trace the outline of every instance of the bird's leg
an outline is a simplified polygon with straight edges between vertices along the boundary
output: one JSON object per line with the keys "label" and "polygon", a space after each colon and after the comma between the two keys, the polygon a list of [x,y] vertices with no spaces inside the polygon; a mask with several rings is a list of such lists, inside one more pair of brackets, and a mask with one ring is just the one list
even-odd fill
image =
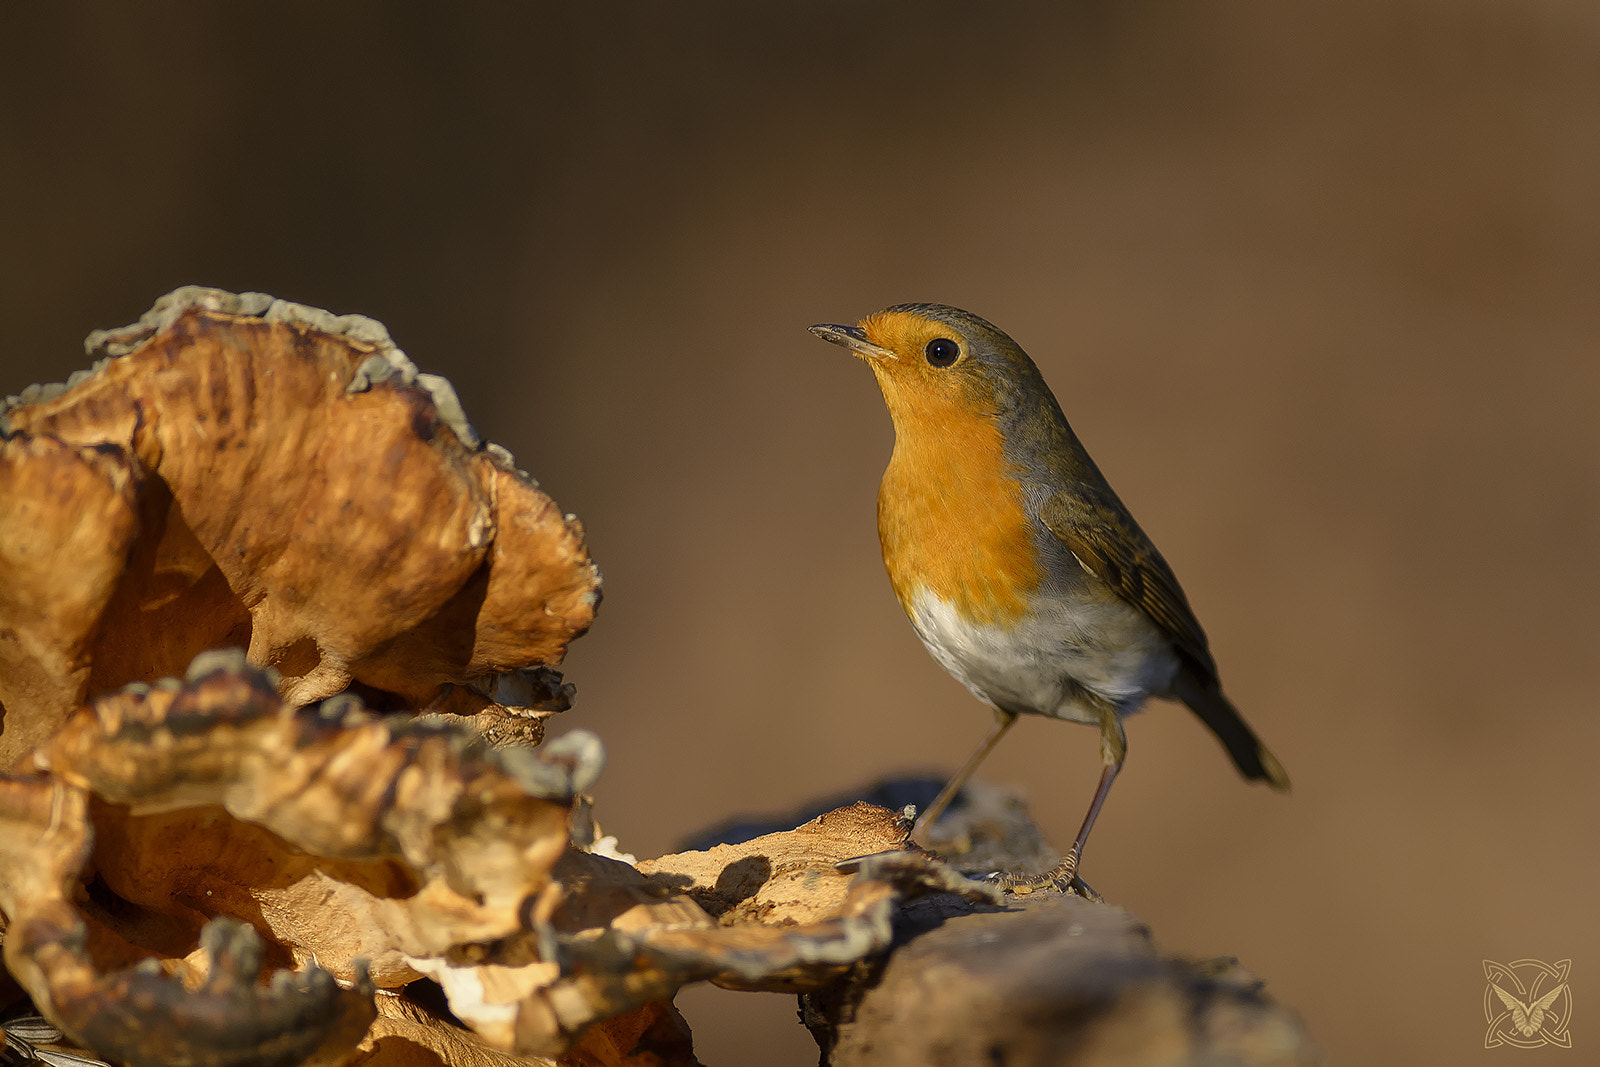
{"label": "bird's leg", "polygon": [[1103,770],[1093,799],[1071,848],[1056,867],[1042,875],[1031,878],[1011,878],[1005,886],[1014,891],[1028,892],[1048,886],[1063,890],[1074,890],[1087,897],[1100,899],[1076,874],[1087,840],[1126,755],[1126,736],[1115,705],[1108,702],[1095,700],[1100,721]]}
{"label": "bird's leg", "polygon": [[918,841],[925,841],[924,832],[931,828],[978,767],[1017,719],[1017,713],[996,709],[996,723],[991,732],[950,780],[927,808],[919,816],[910,835]]}
{"label": "bird's leg", "polygon": [[1069,883],[1076,878],[1076,872],[1089,836],[1112,785],[1125,760],[1126,752],[1126,735],[1115,707],[1106,703],[1100,709],[1102,774],[1092,801],[1072,846],[1057,868],[1052,872],[1058,884]]}

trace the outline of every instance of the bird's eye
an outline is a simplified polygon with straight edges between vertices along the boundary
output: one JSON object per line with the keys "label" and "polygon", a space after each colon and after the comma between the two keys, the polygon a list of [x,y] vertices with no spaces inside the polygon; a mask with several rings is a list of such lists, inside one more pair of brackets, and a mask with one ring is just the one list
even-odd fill
{"label": "bird's eye", "polygon": [[947,338],[937,338],[927,343],[924,351],[928,362],[934,367],[947,367],[953,364],[958,358],[960,354],[960,347],[956,342]]}

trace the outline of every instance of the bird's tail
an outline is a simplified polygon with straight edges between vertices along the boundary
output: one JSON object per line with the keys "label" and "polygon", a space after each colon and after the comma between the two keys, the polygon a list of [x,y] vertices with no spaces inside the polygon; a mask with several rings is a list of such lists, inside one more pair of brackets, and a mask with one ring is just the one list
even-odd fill
{"label": "bird's tail", "polygon": [[1277,790],[1287,792],[1290,788],[1290,781],[1285,770],[1223,694],[1215,680],[1196,677],[1191,671],[1182,670],[1177,680],[1175,695],[1201,718],[1222,743],[1241,774],[1248,779],[1262,779]]}

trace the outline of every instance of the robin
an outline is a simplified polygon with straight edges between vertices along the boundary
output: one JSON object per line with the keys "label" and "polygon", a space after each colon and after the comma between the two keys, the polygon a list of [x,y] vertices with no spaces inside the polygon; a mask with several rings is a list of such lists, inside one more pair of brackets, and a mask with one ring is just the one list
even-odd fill
{"label": "robin", "polygon": [[1242,775],[1288,791],[1288,775],[1223,694],[1208,641],[1172,571],[1118,498],[1073,432],[1035,364],[1011,337],[974,314],[942,304],[895,305],[852,326],[822,324],[809,331],[856,354],[871,366],[895,426],[895,444],[878,496],[878,526],[885,566],[898,599],[932,657],[996,713],[996,725],[920,818],[913,833],[921,838],[1020,714],[1035,714],[1098,727],[1104,768],[1081,828],[1062,862],[1044,877],[1010,884],[1081,886],[1076,874],[1088,836],[1127,754],[1123,720],[1153,695],[1183,702],[1213,731]]}

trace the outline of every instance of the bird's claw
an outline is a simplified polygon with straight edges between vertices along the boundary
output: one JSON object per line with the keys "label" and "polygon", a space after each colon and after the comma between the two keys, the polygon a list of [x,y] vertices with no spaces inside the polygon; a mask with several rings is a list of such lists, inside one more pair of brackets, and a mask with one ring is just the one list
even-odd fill
{"label": "bird's claw", "polygon": [[1078,875],[1075,864],[1065,861],[1043,874],[1030,876],[1013,874],[1005,872],[990,872],[981,880],[990,881],[1006,892],[1021,896],[1043,891],[1049,891],[1078,896],[1096,903],[1105,903],[1104,898]]}

